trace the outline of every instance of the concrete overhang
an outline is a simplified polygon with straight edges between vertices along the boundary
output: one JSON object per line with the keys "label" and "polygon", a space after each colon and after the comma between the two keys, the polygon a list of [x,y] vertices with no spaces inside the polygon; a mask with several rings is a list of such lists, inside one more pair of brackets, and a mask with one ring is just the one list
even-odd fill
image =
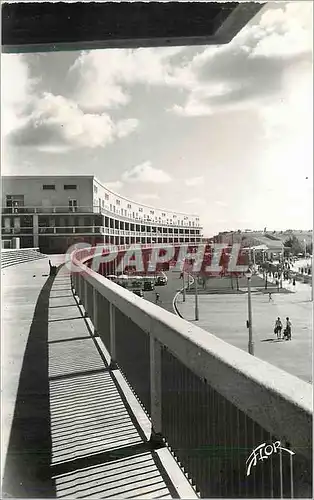
{"label": "concrete overhang", "polygon": [[129,48],[163,46],[208,45],[226,44],[232,40],[239,32],[259,11],[266,3],[244,2],[117,2],[89,2],[25,3],[18,2],[2,4],[2,53],[46,52],[68,50],[83,50],[113,48]]}

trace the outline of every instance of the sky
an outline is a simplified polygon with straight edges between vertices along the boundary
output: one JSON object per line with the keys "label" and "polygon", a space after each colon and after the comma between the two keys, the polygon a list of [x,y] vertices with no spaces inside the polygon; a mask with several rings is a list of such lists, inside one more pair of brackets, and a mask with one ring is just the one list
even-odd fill
{"label": "sky", "polygon": [[176,47],[127,50],[115,49],[69,52],[1,55],[2,104],[2,175],[94,175],[113,191],[139,202],[166,209],[199,214],[206,236],[233,229],[312,229],[313,209],[312,123],[313,119],[312,72],[313,2],[269,2],[229,44],[218,46]]}

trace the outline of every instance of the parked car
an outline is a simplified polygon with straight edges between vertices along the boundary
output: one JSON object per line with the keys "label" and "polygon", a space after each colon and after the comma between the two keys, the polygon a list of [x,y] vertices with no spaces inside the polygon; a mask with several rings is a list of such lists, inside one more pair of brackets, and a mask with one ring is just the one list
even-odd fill
{"label": "parked car", "polygon": [[140,289],[136,290],[132,290],[134,291],[132,292],[138,296],[143,298],[144,296],[144,294],[142,290]]}
{"label": "parked car", "polygon": [[117,276],[115,275],[106,275],[108,276],[104,276],[111,281],[116,282],[117,280]]}
{"label": "parked car", "polygon": [[136,287],[140,288],[142,285],[142,281],[138,280],[133,280],[135,281],[132,281],[131,285],[134,287]]}
{"label": "parked car", "polygon": [[144,291],[150,291],[154,290],[155,286],[154,288],[154,283],[151,281],[146,281],[148,282],[144,282]]}
{"label": "parked car", "polygon": [[156,286],[163,286],[167,284],[167,278],[164,276],[159,276],[156,278],[155,285]]}

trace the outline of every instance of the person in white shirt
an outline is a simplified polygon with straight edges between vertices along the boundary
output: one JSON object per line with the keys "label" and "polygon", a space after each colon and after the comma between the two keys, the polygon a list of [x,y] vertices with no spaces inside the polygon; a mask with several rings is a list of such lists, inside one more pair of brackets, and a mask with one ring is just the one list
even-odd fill
{"label": "person in white shirt", "polygon": [[286,339],[287,340],[291,340],[292,334],[291,329],[292,331],[292,324],[289,318],[290,317],[286,317],[286,325],[284,335]]}

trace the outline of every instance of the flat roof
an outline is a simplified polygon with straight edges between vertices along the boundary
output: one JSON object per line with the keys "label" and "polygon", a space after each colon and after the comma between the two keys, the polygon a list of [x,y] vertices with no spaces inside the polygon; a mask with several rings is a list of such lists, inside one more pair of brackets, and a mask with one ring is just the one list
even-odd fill
{"label": "flat roof", "polygon": [[66,175],[42,174],[44,175],[28,175],[24,176],[16,175],[9,176],[4,175],[0,177],[3,179],[13,179],[11,180],[18,179],[23,180],[32,179],[53,178],[88,178],[93,179],[95,175],[74,175],[72,174]]}
{"label": "flat roof", "polygon": [[[21,176],[17,175],[9,176],[2,176],[2,180],[29,180],[50,178],[59,179],[65,178],[70,179],[78,179],[82,178],[86,179],[90,179],[97,183],[109,192],[114,195],[128,202],[133,203],[139,206],[155,210],[163,211],[172,214],[191,217],[195,217],[199,218],[199,214],[195,213],[182,212],[169,209],[163,207],[159,207],[148,205],[132,199],[126,197],[120,194],[109,189],[103,181],[101,181],[93,175],[55,175],[35,175]],[[2,190],[3,192],[3,185]]]}
{"label": "flat roof", "polygon": [[87,50],[101,48],[134,48],[139,47],[222,44],[229,43],[237,34],[259,11],[265,3],[247,2],[170,2],[58,2],[54,3],[26,2],[3,3],[2,8],[2,52],[7,53],[35,52],[67,50]]}

